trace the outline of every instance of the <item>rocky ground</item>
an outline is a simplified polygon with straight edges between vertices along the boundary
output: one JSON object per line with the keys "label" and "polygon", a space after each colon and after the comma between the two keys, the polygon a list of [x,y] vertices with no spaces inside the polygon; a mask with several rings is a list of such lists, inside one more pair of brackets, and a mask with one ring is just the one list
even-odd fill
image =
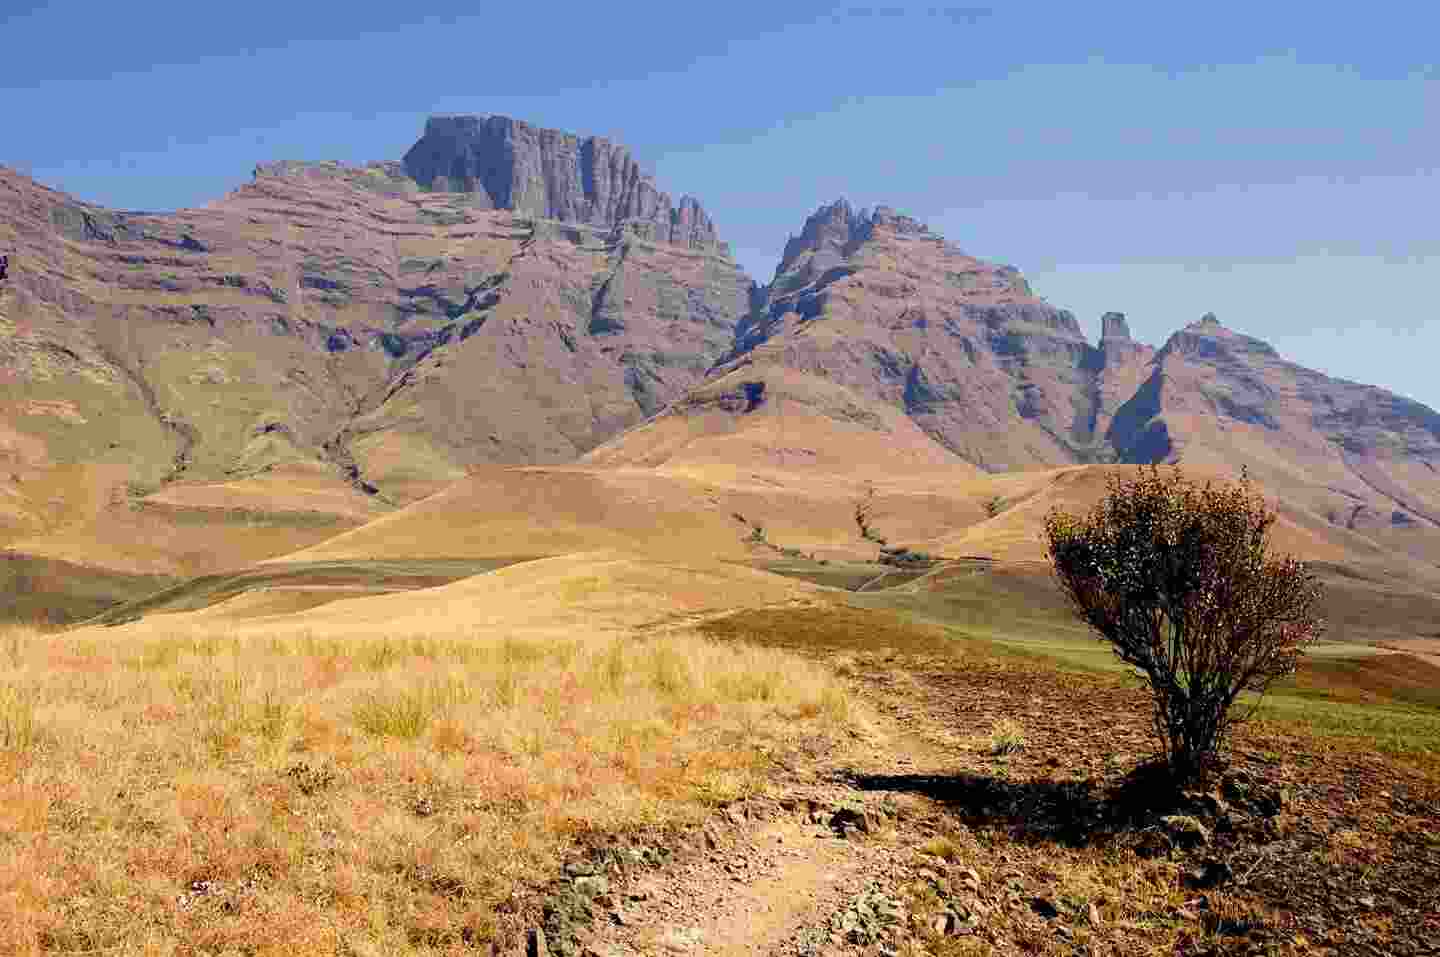
{"label": "rocky ground", "polygon": [[1148,752],[1145,696],[1112,677],[1059,673],[1023,662],[885,653],[841,660],[858,696],[876,715],[871,732],[840,752],[775,754],[775,782],[769,793],[722,808],[703,829],[588,841],[560,875],[507,914],[510,953],[545,954],[1130,954],[1440,954],[1440,783],[1422,771],[1348,745],[1256,725],[1238,738],[1229,769],[1206,788],[1160,802],[1158,788],[1135,768]]}

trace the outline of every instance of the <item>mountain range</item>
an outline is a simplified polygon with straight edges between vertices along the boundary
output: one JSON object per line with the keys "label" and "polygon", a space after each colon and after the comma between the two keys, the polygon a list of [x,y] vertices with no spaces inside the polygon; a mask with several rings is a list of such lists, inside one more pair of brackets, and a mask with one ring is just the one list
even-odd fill
{"label": "mountain range", "polygon": [[[349,554],[381,528],[392,547],[416,514],[432,535],[458,530],[500,501],[544,524],[560,506],[541,486],[581,483],[596,528],[628,508],[625,528],[655,525],[646,547],[660,547],[667,525],[704,526],[703,547],[716,550],[767,515],[771,535],[809,552],[860,548],[848,515],[857,494],[878,488],[907,537],[942,549],[1005,552],[996,542],[1033,540],[1039,508],[1122,464],[1172,461],[1200,474],[1249,473],[1278,503],[1296,546],[1326,559],[1430,580],[1440,559],[1440,413],[1382,389],[1334,378],[1287,361],[1266,343],[1205,315],[1156,347],[1133,340],[1123,313],[1106,313],[1099,342],[1088,341],[1074,315],[1045,301],[1015,268],[975,258],[900,211],[836,202],[816,210],[790,239],[768,285],[744,275],[699,200],[664,193],[625,147],[496,116],[434,116],[404,159],[351,167],[337,162],[273,162],[257,167],[252,181],[207,206],[170,213],[115,211],[84,203],[0,166],[0,249],[12,258],[0,299],[0,539],[11,575],[73,583],[82,568],[165,581],[293,554]],[[485,548],[541,551],[489,530]],[[467,551],[462,537],[434,547],[448,555]]]}

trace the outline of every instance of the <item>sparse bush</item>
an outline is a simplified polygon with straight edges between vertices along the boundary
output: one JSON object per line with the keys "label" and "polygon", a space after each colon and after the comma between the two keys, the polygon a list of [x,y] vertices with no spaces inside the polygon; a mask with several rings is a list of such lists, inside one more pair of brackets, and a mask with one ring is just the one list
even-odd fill
{"label": "sparse bush", "polygon": [[883,548],[887,543],[887,539],[881,536],[873,526],[874,514],[874,500],[875,490],[873,485],[867,485],[865,494],[861,500],[857,502],[854,511],[854,518],[862,539],[874,542]]}
{"label": "sparse bush", "polygon": [[998,756],[1008,755],[1023,750],[1026,743],[1023,729],[1019,723],[1010,718],[996,720],[992,726],[990,741],[992,754]]}
{"label": "sparse bush", "polygon": [[1152,690],[1154,728],[1173,777],[1180,783],[1196,777],[1215,759],[1230,730],[1247,716],[1234,708],[1242,691],[1262,695],[1274,681],[1293,673],[1304,647],[1317,639],[1324,627],[1316,612],[1322,588],[1303,563],[1289,556],[1273,558],[1267,554],[1268,534],[1277,517],[1243,475],[1238,483],[1200,485],[1185,479],[1178,468],[1165,475],[1154,465],[1130,479],[1113,476],[1106,496],[1087,517],[1052,511],[1045,520],[1048,551],[1060,584],[1080,618],[1113,647],[1119,660],[1143,673]]}
{"label": "sparse bush", "polygon": [[1005,500],[999,496],[994,496],[985,502],[985,511],[989,517],[994,517],[1004,511],[1006,504]]}

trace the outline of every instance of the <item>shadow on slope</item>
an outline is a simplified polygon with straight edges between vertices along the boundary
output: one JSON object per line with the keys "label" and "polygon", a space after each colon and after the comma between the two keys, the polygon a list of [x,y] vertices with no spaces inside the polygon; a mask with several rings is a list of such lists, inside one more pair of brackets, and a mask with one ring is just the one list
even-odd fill
{"label": "shadow on slope", "polygon": [[[103,612],[87,621],[85,625],[116,625],[132,622],[147,615],[199,611],[253,592],[294,592],[294,600],[276,604],[274,612],[299,611],[332,601],[366,595],[435,587],[527,560],[527,557],[485,559],[410,559],[390,561],[323,561],[261,566],[238,572],[201,576],[167,587]],[[251,616],[237,608],[237,617]]]}
{"label": "shadow on slope", "polygon": [[61,560],[4,551],[0,556],[0,623],[31,623],[43,626],[62,626],[85,620],[121,604],[139,599],[176,584],[176,577],[164,575],[131,574],[79,565]]}

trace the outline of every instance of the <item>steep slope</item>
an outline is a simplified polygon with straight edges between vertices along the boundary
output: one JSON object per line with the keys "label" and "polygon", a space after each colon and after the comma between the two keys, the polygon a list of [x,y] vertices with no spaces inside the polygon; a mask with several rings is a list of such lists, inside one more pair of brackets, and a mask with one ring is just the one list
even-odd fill
{"label": "steep slope", "polygon": [[661,414],[613,439],[587,455],[581,462],[596,466],[664,466],[689,470],[762,469],[814,475],[892,475],[898,472],[943,471],[954,480],[979,473],[976,468],[934,442],[899,410],[861,395],[823,375],[802,372],[770,359],[763,349],[752,352],[666,408]]}
{"label": "steep slope", "polygon": [[[86,538],[160,541],[171,535],[174,511],[225,505],[301,528],[267,553],[287,552],[445,486],[478,464],[570,461],[684,393],[732,345],[734,325],[748,308],[749,284],[693,200],[675,207],[635,172],[625,151],[607,145],[610,166],[627,185],[578,218],[562,205],[535,207],[520,195],[427,192],[394,161],[354,169],[331,163],[275,163],[258,167],[254,181],[208,207],[168,214],[114,212],[85,204],[0,167],[0,247],[11,252],[10,277],[0,291],[0,544],[23,542],[29,551],[70,554]],[[487,158],[533,187],[537,181],[523,152],[511,150]],[[267,474],[301,477],[272,483],[253,509],[243,483]],[[196,562],[173,559],[177,542],[142,563],[192,573]],[[224,546],[208,540],[181,550],[214,554],[206,571],[229,565]],[[552,162],[539,173],[544,193],[561,195],[564,172]],[[569,142],[563,134],[538,130],[543,139]],[[581,153],[604,154],[596,140]],[[101,548],[105,563],[123,560]]]}
{"label": "steep slope", "polygon": [[1329,526],[1354,532],[1384,547],[1440,563],[1440,413],[1381,389],[1333,378],[1284,360],[1266,342],[1229,330],[1209,315],[1174,335],[1149,363],[1145,380],[1114,417],[1108,436],[1126,460],[1168,460],[1204,468],[1245,469],[1292,507],[1302,507]]}
{"label": "steep slope", "polygon": [[1099,401],[1093,381],[1104,356],[1086,341],[1074,316],[1037,298],[1015,268],[987,263],[963,253],[916,221],[884,207],[859,213],[843,200],[817,211],[789,243],[760,311],[741,329],[740,355],[765,343],[768,356],[790,368],[825,377],[901,410],[936,441],[962,458],[993,471],[1073,463],[1093,455]]}

